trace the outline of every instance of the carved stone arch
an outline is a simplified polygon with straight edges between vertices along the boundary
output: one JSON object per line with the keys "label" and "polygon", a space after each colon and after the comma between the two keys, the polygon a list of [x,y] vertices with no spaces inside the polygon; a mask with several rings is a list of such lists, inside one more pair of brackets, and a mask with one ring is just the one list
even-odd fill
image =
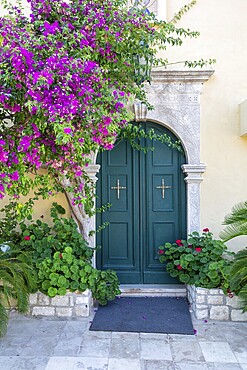
{"label": "carved stone arch", "polygon": [[[203,83],[207,81],[214,72],[213,70],[205,71],[175,71],[152,71],[152,85],[147,85],[146,89],[149,102],[153,105],[154,109],[148,112],[146,108],[142,103],[135,103],[133,109],[135,115],[136,121],[151,121],[164,126],[176,135],[180,139],[185,152],[187,163],[181,167],[185,175],[185,181],[187,185],[187,232],[200,231],[200,184],[202,180],[202,176],[206,168],[205,164],[201,163],[200,154],[200,97],[203,87]],[[88,171],[94,182],[97,179],[96,174],[99,170],[99,166],[95,164],[96,156],[94,154],[93,164],[88,166]],[[91,226],[95,226],[95,219],[90,222]],[[94,245],[94,237],[90,244]]]}
{"label": "carved stone arch", "polygon": [[203,85],[210,77],[214,71],[210,70],[208,71],[152,71],[152,84],[146,86],[147,93],[149,102],[153,105],[154,109],[152,111],[148,111],[145,117],[138,117],[138,120],[150,120],[164,125],[170,129],[180,139],[187,157],[187,164],[183,165],[182,169],[186,176],[185,181],[187,185],[187,232],[200,231],[200,184],[202,180],[202,176],[206,168],[205,164],[201,163],[200,154],[200,96],[202,92]]}

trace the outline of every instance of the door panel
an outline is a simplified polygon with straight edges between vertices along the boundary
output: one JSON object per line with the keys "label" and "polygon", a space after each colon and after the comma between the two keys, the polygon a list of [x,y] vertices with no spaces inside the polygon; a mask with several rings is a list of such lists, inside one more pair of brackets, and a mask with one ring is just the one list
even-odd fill
{"label": "door panel", "polygon": [[[171,278],[165,271],[164,264],[160,264],[158,257],[158,247],[166,242],[170,242],[185,237],[186,233],[185,194],[185,185],[181,167],[185,160],[184,154],[160,142],[145,140],[141,144],[155,149],[146,154],[141,151],[134,150],[127,141],[119,142],[112,151],[103,153],[99,157],[99,163],[101,167],[97,189],[98,198],[97,202],[98,208],[109,202],[111,206],[107,211],[98,215],[97,221],[99,226],[104,222],[109,222],[109,226],[97,235],[97,241],[102,247],[97,256],[97,266],[102,269],[110,268],[116,270],[121,283],[146,284],[177,283],[177,280]],[[142,126],[149,131],[150,127],[160,134],[166,133],[173,137],[169,131],[153,123],[146,123]]]}
{"label": "door panel", "polygon": [[131,149],[130,144],[126,141],[118,142],[113,151],[106,152],[100,157],[101,171],[97,186],[98,202],[98,206],[110,203],[111,207],[104,213],[98,215],[99,225],[105,222],[109,222],[109,226],[104,229],[97,238],[97,244],[103,246],[98,253],[97,264],[101,269],[105,269],[109,268],[117,271],[120,281],[127,283],[139,283],[141,279],[140,274],[139,249],[133,246],[139,245],[139,233],[138,229],[139,225],[135,223],[135,217],[138,217],[139,200],[136,198],[134,184],[138,184],[138,178],[136,179],[134,162],[137,154]]}

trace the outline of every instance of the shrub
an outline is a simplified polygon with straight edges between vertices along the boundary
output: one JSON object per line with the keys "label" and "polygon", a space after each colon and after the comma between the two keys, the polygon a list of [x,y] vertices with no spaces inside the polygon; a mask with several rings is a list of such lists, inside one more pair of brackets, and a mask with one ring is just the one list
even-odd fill
{"label": "shrub", "polygon": [[[239,296],[242,302],[243,312],[247,312],[247,247],[235,254],[233,265],[230,272],[230,286],[233,291]],[[237,237],[247,235],[247,201],[234,205],[231,213],[225,217],[224,224],[227,227],[221,232],[220,236],[224,241],[228,241]]]}
{"label": "shrub", "polygon": [[[87,289],[91,289],[94,298],[98,300],[101,305],[106,304],[108,300],[113,300],[117,294],[120,294],[119,283],[116,273],[110,270],[104,271],[100,271],[92,266],[92,259],[95,249],[90,247],[78,230],[75,221],[71,218],[68,219],[60,216],[66,212],[60,205],[54,202],[51,210],[51,214],[53,221],[52,227],[40,220],[28,222],[23,220],[19,225],[20,231],[13,230],[13,232],[6,226],[5,235],[10,239],[9,243],[16,246],[21,252],[29,252],[32,256],[32,263],[37,272],[38,278],[37,286],[39,290],[51,297],[58,295],[65,295],[67,290],[72,291],[83,291]],[[7,225],[6,217],[0,220],[0,228],[4,229],[3,225]]]}
{"label": "shrub", "polygon": [[188,240],[176,240],[174,244],[168,243],[159,247],[159,259],[162,263],[167,261],[166,268],[168,272],[171,276],[179,279],[183,283],[205,288],[211,288],[220,287],[226,292],[229,288],[228,278],[230,269],[232,262],[230,257],[232,253],[228,252],[226,246],[222,241],[213,239],[213,235],[206,227],[201,235],[194,231],[188,238]]}
{"label": "shrub", "polygon": [[30,255],[12,249],[8,249],[5,253],[0,247],[0,318],[0,336],[4,335],[7,329],[8,319],[8,309],[15,303],[18,311],[22,313],[27,312],[28,306],[28,299],[29,293],[35,289],[36,285],[36,274],[30,263]]}

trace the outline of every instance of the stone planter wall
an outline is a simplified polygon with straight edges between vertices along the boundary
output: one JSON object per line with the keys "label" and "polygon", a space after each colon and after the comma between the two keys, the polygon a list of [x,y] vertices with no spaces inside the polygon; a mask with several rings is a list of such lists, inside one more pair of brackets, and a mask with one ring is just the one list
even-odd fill
{"label": "stone planter wall", "polygon": [[238,297],[234,296],[231,298],[224,294],[221,289],[210,289],[198,288],[194,286],[187,286],[187,294],[190,305],[191,303],[191,308],[197,319],[210,319],[216,321],[247,321],[247,313],[242,313],[242,309],[240,307],[240,303]]}
{"label": "stone planter wall", "polygon": [[58,296],[51,298],[39,292],[34,294],[31,294],[29,300],[29,314],[33,316],[46,316],[69,317],[85,317],[89,316],[93,303],[92,294],[90,290],[86,290],[85,292],[81,293],[73,293],[69,292],[64,296]]}

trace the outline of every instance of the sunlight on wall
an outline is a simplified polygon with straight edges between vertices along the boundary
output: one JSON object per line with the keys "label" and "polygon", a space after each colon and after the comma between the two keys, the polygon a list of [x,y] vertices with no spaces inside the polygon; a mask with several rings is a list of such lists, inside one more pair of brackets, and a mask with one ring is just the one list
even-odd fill
{"label": "sunlight on wall", "polygon": [[[247,80],[246,76],[247,54],[246,42],[247,26],[246,17],[247,5],[246,0],[240,0],[236,3],[231,0],[200,0],[181,20],[176,26],[200,31],[201,35],[195,40],[188,40],[179,48],[172,48],[162,54],[172,61],[188,59],[193,60],[203,58],[215,58],[218,62],[213,66],[214,74],[204,86],[204,90],[201,99],[201,161],[207,165],[201,192],[201,227],[208,227],[217,235],[223,228],[222,224],[225,215],[229,213],[233,205],[239,202],[247,200],[246,184],[247,180],[246,162],[247,154],[247,137],[239,137],[239,104],[247,98]],[[167,14],[169,20],[187,1],[177,0],[167,0]],[[241,241],[233,241],[230,245],[243,245]]]}

